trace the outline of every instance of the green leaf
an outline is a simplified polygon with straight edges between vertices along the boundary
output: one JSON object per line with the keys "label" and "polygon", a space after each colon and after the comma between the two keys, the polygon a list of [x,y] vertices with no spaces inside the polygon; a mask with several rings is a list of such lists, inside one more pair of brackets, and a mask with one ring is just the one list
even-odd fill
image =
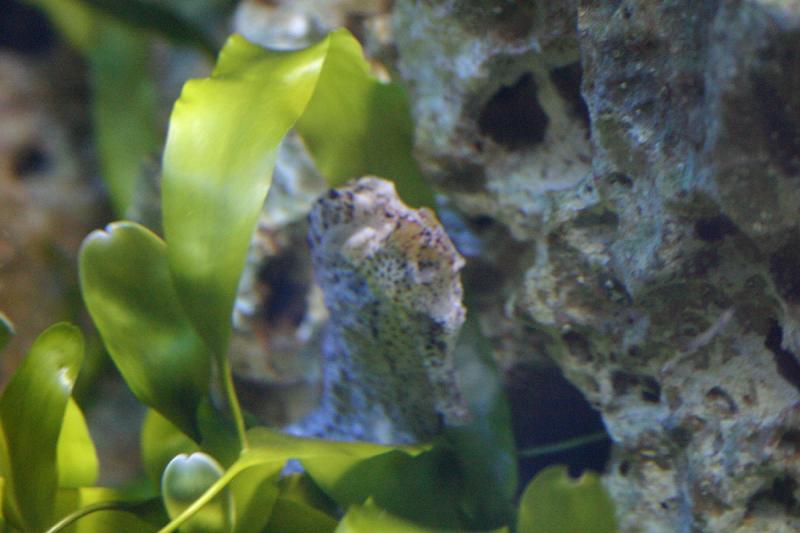
{"label": "green leaf", "polygon": [[212,57],[216,54],[217,48],[212,39],[202,30],[166,6],[140,0],[126,0],[122,2],[118,0],[79,0],[79,1],[132,27],[152,32],[180,45],[195,47]]}
{"label": "green leaf", "polygon": [[248,42],[240,36],[232,36],[224,47],[211,78],[188,81],[172,113],[164,156],[162,190],[163,222],[168,248],[169,262],[180,298],[198,330],[218,357],[225,356],[230,335],[232,307],[251,236],[268,189],[278,144],[304,109],[312,93],[329,46],[329,38],[313,47],[296,52],[270,52]]}
{"label": "green leaf", "polygon": [[[162,478],[162,494],[168,514],[173,519],[182,513],[211,486],[223,476],[223,469],[213,458],[201,452],[197,452],[190,455],[182,454],[178,455],[167,465]],[[232,531],[232,502],[229,490],[224,490],[205,505],[180,527],[183,533],[196,533],[202,532],[217,533]]]}
{"label": "green leaf", "polygon": [[0,351],[2,351],[14,335],[14,328],[12,323],[4,313],[0,312]]}
{"label": "green leaf", "polygon": [[329,494],[344,475],[354,466],[365,460],[391,452],[411,457],[424,452],[428,446],[392,446],[361,442],[340,442],[317,439],[293,437],[267,428],[257,427],[247,432],[251,447],[241,457],[260,461],[274,461],[282,466],[288,459],[297,459],[320,487]]}
{"label": "green leaf", "polygon": [[[43,9],[54,23],[74,45],[87,55],[91,74],[92,104],[94,133],[103,179],[116,214],[121,217],[127,213],[143,175],[142,169],[146,160],[157,153],[161,141],[156,121],[157,104],[155,84],[149,72],[151,42],[146,34],[103,14],[103,10],[90,5],[93,1],[71,0],[28,0]],[[129,2],[113,2],[119,9],[126,10]]]}
{"label": "green leaf", "polygon": [[[472,420],[464,426],[449,428],[439,440],[441,446],[452,449],[462,470],[462,479],[458,486],[460,490],[459,506],[471,527],[489,529],[507,523],[511,520],[518,483],[516,448],[512,431],[510,410],[504,393],[503,380],[492,356],[490,344],[481,333],[476,319],[470,317],[462,328],[455,354],[459,381],[464,395],[469,401]],[[482,490],[488,486],[493,487],[493,491]]]}
{"label": "green leaf", "polygon": [[454,454],[449,450],[420,447],[397,447],[355,442],[336,442],[311,439],[300,439],[260,428],[255,428],[248,433],[252,447],[248,455],[262,454],[266,457],[297,459],[319,487],[343,508],[362,503],[371,496],[382,506],[401,516],[414,519],[429,526],[442,526],[457,527],[466,523],[460,509],[460,467]]}
{"label": "green leaf", "polygon": [[141,450],[142,460],[146,474],[155,486],[159,487],[164,469],[169,462],[176,456],[180,454],[188,454],[199,451],[199,446],[168,420],[152,409],[148,409],[141,429]]}
{"label": "green leaf", "polygon": [[603,488],[597,475],[586,471],[578,480],[570,478],[566,466],[556,465],[542,470],[528,485],[520,500],[517,529],[521,532],[532,531],[539,533],[582,533],[588,531],[595,533],[614,533],[617,529],[613,503]]}
{"label": "green leaf", "polygon": [[99,472],[99,463],[95,447],[90,435],[82,412],[74,399],[70,398],[66,408],[57,447],[58,483],[60,487],[69,487],[73,488],[91,486],[96,482]]}
{"label": "green leaf", "polygon": [[[378,531],[382,533],[452,533],[467,531],[462,529],[433,529],[410,522],[397,517],[382,509],[371,500],[367,500],[363,505],[355,505],[350,507],[336,530],[336,533],[372,533]],[[508,532],[507,528],[494,529],[495,533]],[[523,531],[537,531],[535,530],[519,530]]]}
{"label": "green leaf", "polygon": [[[191,516],[219,494],[230,482],[243,472],[254,467],[264,467],[260,474],[266,477],[279,474],[288,459],[299,459],[307,470],[316,472],[314,479],[325,490],[323,485],[332,486],[344,472],[362,460],[398,448],[368,443],[346,442],[337,442],[293,437],[265,428],[253,428],[248,433],[250,447],[243,450],[239,459],[226,470],[223,476],[219,479],[200,497],[180,515],[175,517],[160,533],[168,533],[182,526]],[[419,453],[424,447],[402,447],[409,453]]]}
{"label": "green leaf", "polygon": [[288,498],[279,497],[274,504],[267,528],[266,533],[331,533],[337,528],[337,522],[334,518],[311,506]]}
{"label": "green leaf", "polygon": [[237,433],[237,429],[233,421],[216,407],[211,400],[207,399],[203,402],[198,410],[197,417],[203,451],[211,455],[225,467],[228,467],[238,459],[241,449],[241,445]]}
{"label": "green leaf", "polygon": [[51,22],[67,39],[72,45],[82,51],[87,51],[91,45],[93,38],[93,33],[96,23],[96,17],[92,10],[78,1],[64,0],[24,0],[28,3],[41,9],[46,12]]}
{"label": "green leaf", "polygon": [[422,177],[416,162],[412,156],[413,142],[413,129],[407,97],[400,85],[383,83],[369,73],[369,65],[364,58],[360,44],[350,36],[333,34],[340,51],[329,54],[324,64],[316,90],[307,109],[297,124],[297,129],[311,152],[317,166],[333,187],[349,180],[371,173],[395,181],[398,193],[411,206],[434,206],[433,193]]}
{"label": "green leaf", "polygon": [[[453,451],[440,448],[435,448],[414,457],[396,450],[363,460],[353,465],[337,479],[332,486],[320,484],[342,508],[363,504],[370,497],[382,508],[399,517],[433,528],[467,528],[469,521],[461,509],[461,486],[463,482],[463,469]],[[309,474],[315,475],[312,469]]]}
{"label": "green leaf", "polygon": [[124,493],[115,489],[96,487],[87,487],[78,489],[59,489],[56,500],[55,513],[60,519],[52,527],[66,528],[71,523],[75,527],[65,530],[77,533],[103,533],[111,531],[144,533],[156,531],[166,518],[158,500],[138,500],[132,499]]}
{"label": "green leaf", "polygon": [[332,183],[371,172],[399,178],[398,189],[412,196],[406,200],[431,200],[432,196],[423,186],[411,154],[411,128],[407,103],[399,87],[384,85],[368,75],[368,67],[357,41],[345,30],[337,30],[311,48],[291,52],[268,51],[234,35],[224,47],[211,78],[187,82],[171,117],[163,166],[162,199],[165,231],[170,265],[183,306],[218,358],[227,352],[232,308],[251,235],[268,190],[278,146],[283,137],[301,116],[298,126],[322,170]]}
{"label": "green leaf", "polygon": [[5,441],[2,460],[6,482],[3,498],[3,516],[25,530],[44,530],[50,523],[58,484],[57,445],[64,416],[83,356],[83,338],[77,327],[63,323],[52,326],[40,335],[7,386],[0,400],[0,422]]}
{"label": "green leaf", "polygon": [[230,491],[234,503],[235,517],[235,533],[246,533],[263,531],[270,519],[273,507],[279,495],[278,482],[279,475],[271,465],[261,465],[252,467],[244,471],[233,479],[230,485]]}
{"label": "green leaf", "polygon": [[169,274],[164,243],[155,234],[134,223],[123,222],[110,225],[106,231],[95,231],[87,237],[82,246],[79,258],[81,286],[84,299],[109,353],[128,385],[139,400],[156,410],[190,436],[199,440],[195,419],[197,409],[208,393],[211,363],[211,355],[182,310]]}
{"label": "green leaf", "polygon": [[[490,348],[472,320],[464,326],[456,351],[457,367],[464,394],[469,399],[472,421],[463,426],[449,428],[435,441],[432,449],[414,456],[395,451],[375,456],[351,465],[347,471],[339,474],[333,484],[319,483],[342,507],[363,503],[369,496],[381,508],[401,518],[430,527],[468,529],[493,529],[509,523],[514,511],[513,505],[517,483],[517,476],[513,437],[510,426],[510,415],[503,392],[501,378],[491,359]],[[313,467],[307,470],[314,477]]]}
{"label": "green leaf", "polygon": [[[156,122],[157,103],[155,83],[148,70],[151,58],[150,45],[145,36],[118,23],[100,21],[95,26],[92,45],[87,52],[91,69],[94,131],[103,178],[116,214],[122,217],[126,215],[142,182],[145,161],[157,153],[161,142]],[[120,6],[128,2],[118,2]]]}
{"label": "green leaf", "polygon": [[337,505],[329,496],[325,494],[307,473],[303,472],[283,475],[279,481],[280,494],[280,498],[289,499],[316,509],[331,516],[336,515],[339,511]]}

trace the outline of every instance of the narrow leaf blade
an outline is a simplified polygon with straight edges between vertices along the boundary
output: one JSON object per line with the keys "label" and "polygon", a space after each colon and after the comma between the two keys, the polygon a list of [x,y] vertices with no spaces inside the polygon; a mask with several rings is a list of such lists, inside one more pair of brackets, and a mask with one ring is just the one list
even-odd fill
{"label": "narrow leaf blade", "polygon": [[14,330],[13,325],[6,315],[0,311],[0,351],[2,351],[9,342],[14,334]]}
{"label": "narrow leaf blade", "polygon": [[140,0],[126,0],[122,2],[115,0],[80,0],[80,2],[90,6],[99,12],[106,14],[132,27],[150,31],[164,37],[177,44],[195,47],[213,57],[216,51],[216,47],[211,38],[202,30],[170,9],[166,6]]}
{"label": "narrow leaf blade", "polygon": [[74,488],[91,486],[95,483],[99,474],[99,462],[94,444],[92,440],[83,414],[80,408],[74,400],[70,398],[67,405],[57,445],[58,483],[59,487],[65,487]]}
{"label": "narrow leaf blade", "polygon": [[222,357],[227,351],[233,302],[250,239],[269,187],[277,148],[283,137],[304,110],[313,91],[328,48],[328,38],[310,48],[294,52],[268,51],[233,35],[223,49],[212,77],[188,82],[172,112],[163,164],[164,173],[162,185],[163,219],[170,265],[181,301],[192,320],[217,356]]}
{"label": "narrow leaf blade", "polygon": [[9,383],[0,400],[0,418],[6,446],[3,469],[7,479],[3,496],[3,513],[6,518],[15,518],[24,530],[44,530],[50,522],[58,484],[57,443],[67,405],[82,361],[84,348],[82,335],[76,327],[62,322],[51,327],[40,335]]}
{"label": "narrow leaf blade", "polygon": [[156,117],[157,108],[155,84],[148,71],[150,44],[144,35],[117,23],[101,23],[96,25],[91,46],[88,53],[92,76],[93,102],[93,114],[96,140],[103,178],[116,214],[121,217],[126,216],[142,178],[145,160],[156,154],[161,140],[157,132]]}

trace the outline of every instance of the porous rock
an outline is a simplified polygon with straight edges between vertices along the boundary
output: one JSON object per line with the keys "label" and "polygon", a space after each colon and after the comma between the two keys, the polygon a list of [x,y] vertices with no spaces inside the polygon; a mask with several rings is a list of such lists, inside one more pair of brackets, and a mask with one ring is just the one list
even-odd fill
{"label": "porous rock", "polygon": [[[395,31],[400,71],[410,91],[416,127],[416,153],[426,173],[466,221],[488,220],[507,228],[508,240],[527,250],[512,261],[490,262],[505,289],[494,291],[510,323],[521,323],[539,337],[538,347],[600,411],[616,449],[604,478],[615,499],[623,531],[795,531],[800,525],[797,488],[800,477],[800,230],[800,4],[795,1],[754,0],[710,1],[671,0],[651,1],[470,2],[420,0],[396,3]],[[530,345],[517,345],[519,360],[529,356]],[[465,284],[468,292],[484,278],[477,276]]]}

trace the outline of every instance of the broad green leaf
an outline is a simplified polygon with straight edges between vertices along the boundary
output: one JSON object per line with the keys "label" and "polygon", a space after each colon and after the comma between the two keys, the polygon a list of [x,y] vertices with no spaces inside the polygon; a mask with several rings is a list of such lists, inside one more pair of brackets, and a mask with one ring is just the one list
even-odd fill
{"label": "broad green leaf", "polygon": [[244,471],[231,481],[230,490],[234,504],[235,526],[234,532],[239,533],[246,533],[263,531],[269,521],[274,506],[279,494],[278,481],[279,475],[270,464],[252,467]]}
{"label": "broad green leaf", "polygon": [[[504,391],[503,380],[494,361],[488,341],[481,333],[477,321],[470,317],[462,328],[456,350],[456,365],[462,390],[469,403],[472,420],[464,426],[449,428],[440,439],[440,445],[453,450],[462,468],[462,480],[460,484],[460,507],[473,527],[488,529],[510,522],[513,512],[513,504],[517,491],[518,480],[516,450],[511,424],[511,417]],[[488,493],[482,489],[489,486],[494,488]]]}
{"label": "broad green leaf", "polygon": [[[125,216],[133,201],[137,186],[141,186],[145,161],[157,153],[161,141],[156,122],[157,103],[155,83],[148,70],[150,61],[150,44],[145,36],[118,23],[100,20],[95,26],[92,45],[87,52],[91,71],[94,130],[103,179],[109,194],[115,213],[119,216]],[[120,6],[128,2],[118,2]]]}
{"label": "broad green leaf", "polygon": [[303,467],[324,492],[344,508],[354,504],[361,504],[372,495],[381,505],[402,516],[415,519],[427,525],[457,527],[468,523],[461,511],[460,466],[455,455],[449,450],[420,447],[395,447],[368,443],[327,441],[295,438],[261,428],[255,428],[248,433],[252,449],[246,452],[251,455],[299,460]]}
{"label": "broad green leaf", "polygon": [[337,521],[327,514],[315,508],[301,502],[287,498],[279,497],[274,504],[267,528],[266,533],[331,533],[337,528]]}
{"label": "broad green leaf", "polygon": [[0,351],[2,351],[8,343],[14,334],[14,330],[13,325],[6,315],[0,311]]}
{"label": "broad green leaf", "polygon": [[217,47],[209,36],[202,30],[166,6],[153,2],[138,0],[77,0],[132,27],[153,32],[177,44],[194,47],[213,57],[217,51]]}
{"label": "broad green leaf", "polygon": [[587,472],[577,479],[570,478],[566,466],[556,465],[542,470],[529,484],[520,500],[517,529],[521,532],[554,533],[583,533],[589,531],[593,533],[614,533],[617,529],[613,503],[605,491],[596,474]]}
{"label": "broad green leaf", "polygon": [[178,293],[194,324],[220,358],[227,352],[232,307],[251,236],[270,183],[277,146],[295,122],[325,175],[333,183],[368,173],[379,173],[398,180],[398,189],[413,202],[431,202],[432,195],[424,185],[411,155],[412,132],[407,103],[399,87],[382,84],[368,74],[368,67],[357,41],[345,30],[337,30],[311,48],[292,52],[268,51],[234,35],[223,48],[212,77],[188,82],[172,113],[164,157],[162,191],[164,225],[170,263]]}
{"label": "broad green leaf", "polygon": [[317,509],[322,512],[332,516],[336,515],[339,510],[336,503],[326,494],[319,487],[306,472],[283,475],[279,481],[280,497],[298,502]]}
{"label": "broad green leaf", "polygon": [[154,485],[159,487],[164,469],[169,462],[176,456],[180,454],[188,454],[199,451],[199,446],[168,420],[152,409],[148,409],[141,431],[141,452],[144,469],[148,477]]}
{"label": "broad green leaf", "polygon": [[211,363],[211,355],[182,310],[169,274],[164,243],[155,234],[134,223],[122,222],[109,225],[106,231],[94,231],[83,243],[79,258],[81,286],[84,299],[109,353],[128,385],[139,400],[156,410],[190,436],[199,439],[195,419],[199,405],[208,392]]}
{"label": "broad green leaf", "polygon": [[[190,455],[182,454],[175,457],[165,468],[162,479],[162,496],[169,516],[173,519],[182,513],[211,486],[223,476],[223,469],[212,457],[201,452],[197,452]],[[233,526],[232,504],[229,490],[224,489],[180,527],[183,533],[197,533],[201,532],[220,533],[231,531]]]}
{"label": "broad green leaf", "polygon": [[99,472],[99,463],[95,447],[90,435],[82,412],[76,402],[70,397],[67,405],[58,441],[57,452],[58,476],[58,487],[73,488],[91,486],[96,482]]}
{"label": "broad green leaf", "polygon": [[69,521],[75,526],[65,530],[76,533],[104,533],[108,532],[131,533],[145,533],[157,531],[159,525],[164,524],[166,517],[157,500],[142,501],[133,499],[119,490],[99,487],[86,487],[78,489],[59,489],[56,500],[55,515],[60,518],[52,525],[66,525],[64,521]]}
{"label": "broad green leaf", "polygon": [[180,298],[192,320],[217,356],[221,358],[227,351],[233,302],[251,236],[269,186],[278,144],[305,108],[317,81],[320,66],[329,50],[330,37],[313,47],[296,52],[269,52],[238,36],[232,36],[223,49],[211,78],[188,81],[172,112],[164,157],[162,189],[163,222],[168,249],[169,262]]}
{"label": "broad green leaf", "polygon": [[[174,518],[160,533],[167,533],[177,530],[195,513],[219,494],[234,479],[243,472],[254,467],[264,467],[260,472],[265,478],[280,473],[288,459],[299,459],[305,468],[315,472],[314,479],[325,491],[325,485],[332,486],[342,474],[359,461],[396,449],[396,447],[368,443],[338,442],[293,437],[265,428],[254,428],[248,432],[249,448],[243,450],[241,455],[209,489],[180,515]],[[410,453],[418,453],[425,448],[419,447],[402,447]]]}
{"label": "broad green leaf", "polygon": [[414,206],[434,206],[433,192],[424,181],[412,155],[413,143],[413,130],[407,98],[400,85],[383,83],[369,73],[369,65],[364,58],[360,44],[349,35],[348,38],[336,37],[341,53],[330,53],[324,64],[316,90],[307,109],[297,123],[298,130],[321,172],[332,186],[342,184],[348,180],[370,174],[381,176],[394,181],[398,192],[405,202]]}
{"label": "broad green leaf", "polygon": [[0,400],[0,423],[5,440],[3,471],[7,481],[3,496],[3,516],[25,530],[44,530],[50,523],[58,483],[57,444],[64,416],[83,356],[83,338],[77,327],[63,323],[50,327],[39,336],[7,386]]}
{"label": "broad green leaf", "polygon": [[317,439],[293,437],[273,430],[259,427],[247,431],[251,449],[243,453],[243,458],[248,457],[278,461],[282,465],[288,459],[300,460],[304,468],[324,491],[329,494],[340,480],[352,467],[365,460],[392,452],[410,457],[425,452],[427,446],[392,446],[361,442],[340,442]]}
{"label": "broad green leaf", "polygon": [[[467,532],[463,529],[434,529],[416,524],[393,515],[382,509],[371,500],[367,500],[363,505],[355,505],[350,507],[337,528],[335,533],[371,533],[379,531],[383,533],[446,533]],[[495,529],[494,533],[508,532],[507,528]]]}
{"label": "broad green leaf", "polygon": [[[469,517],[464,515],[461,508],[461,487],[463,483],[463,465],[459,464],[457,456],[450,450],[435,448],[413,457],[398,451],[393,451],[363,460],[353,465],[337,479],[333,485],[319,484],[343,508],[362,504],[370,497],[382,508],[399,517],[433,528],[467,528],[470,524]],[[312,469],[309,474],[315,475]]]}
{"label": "broad green leaf", "polygon": [[238,459],[241,447],[234,422],[229,418],[228,414],[221,411],[208,399],[202,402],[198,410],[197,417],[203,451],[211,455],[225,467],[228,467]]}
{"label": "broad green leaf", "polygon": [[[370,496],[379,507],[397,516],[429,527],[469,529],[493,529],[510,522],[517,483],[517,476],[513,437],[510,426],[510,416],[503,393],[501,379],[492,362],[489,348],[472,321],[464,325],[457,349],[457,365],[462,388],[469,401],[472,420],[464,426],[448,428],[434,443],[434,448],[414,456],[396,451],[374,456],[352,465],[344,472],[338,474],[333,484],[319,483],[343,508],[362,503]],[[308,470],[313,477],[316,473],[312,465]]]}

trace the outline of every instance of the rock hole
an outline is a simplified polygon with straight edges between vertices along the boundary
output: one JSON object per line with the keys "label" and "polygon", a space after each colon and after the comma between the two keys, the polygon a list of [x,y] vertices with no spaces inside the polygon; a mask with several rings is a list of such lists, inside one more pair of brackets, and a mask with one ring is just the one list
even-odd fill
{"label": "rock hole", "polygon": [[771,255],[770,260],[770,273],[773,281],[780,295],[788,302],[794,304],[800,304],[800,238],[795,237]]}
{"label": "rock hole", "polygon": [[[517,449],[522,450],[556,443],[605,430],[600,413],[593,408],[580,391],[565,378],[559,369],[518,365],[510,370],[507,376],[508,394],[512,415],[512,425]],[[519,464],[521,487],[540,470],[552,464],[567,464],[573,476],[587,469],[602,472],[608,462],[610,451],[610,438],[580,447],[546,455],[520,459]]]}
{"label": "rock hole", "polygon": [[39,10],[15,0],[7,0],[2,3],[0,21],[0,48],[8,48],[21,53],[36,54],[44,52],[50,48],[55,41],[54,32],[48,21],[47,17]]}
{"label": "rock hole", "polygon": [[706,392],[705,396],[708,401],[717,406],[717,409],[727,414],[734,414],[738,412],[738,407],[736,403],[728,392],[719,386],[714,386]]}
{"label": "rock hole", "polygon": [[301,324],[306,312],[306,298],[309,287],[309,272],[300,262],[300,258],[290,254],[286,254],[268,259],[260,270],[258,276],[259,281],[264,284],[266,291],[266,296],[262,304],[263,315],[268,325],[272,327],[284,327],[295,328]]}
{"label": "rock hole", "polygon": [[800,363],[792,352],[785,350],[782,346],[783,334],[782,329],[777,320],[771,319],[769,329],[764,343],[765,347],[773,353],[777,370],[780,375],[789,383],[800,391]]}
{"label": "rock hole", "polygon": [[650,403],[660,403],[661,393],[661,387],[657,380],[651,376],[642,375],[629,373],[621,371],[617,371],[612,374],[611,381],[614,394],[618,396],[622,396],[631,392],[635,389],[638,389],[640,397],[643,401]]}
{"label": "rock hole", "polygon": [[669,431],[669,435],[672,440],[679,449],[684,449],[688,447],[691,442],[692,438],[692,432],[689,428],[683,427],[677,427]]}
{"label": "rock hole", "polygon": [[651,376],[645,376],[641,378],[641,387],[640,396],[643,401],[650,403],[660,403],[661,393],[661,387],[657,380]]}
{"label": "rock hole", "polygon": [[562,335],[562,339],[569,350],[572,356],[576,358],[580,363],[584,364],[592,362],[594,359],[589,342],[585,337],[576,332],[572,331]]}
{"label": "rock hole", "polygon": [[486,104],[480,114],[478,125],[481,133],[510,150],[514,150],[536,146],[544,141],[549,119],[538,101],[538,88],[532,73],[526,73],[517,80],[513,85],[501,87],[490,99]]}
{"label": "rock hole", "polygon": [[47,171],[50,165],[50,159],[38,146],[31,145],[22,148],[14,154],[12,165],[12,171],[16,177],[22,180]]}
{"label": "rock hole", "polygon": [[560,94],[569,104],[571,110],[575,117],[579,119],[586,129],[586,138],[588,139],[590,135],[590,115],[588,107],[581,92],[582,78],[582,68],[580,62],[574,62],[561,67],[556,68],[550,71],[550,78]]}
{"label": "rock hole", "polygon": [[770,487],[755,494],[748,503],[746,516],[753,516],[755,510],[761,507],[765,507],[771,504],[780,506],[788,513],[797,513],[800,509],[800,504],[794,494],[798,486],[797,482],[787,475],[775,478]]}
{"label": "rock hole", "polygon": [[630,463],[627,461],[622,461],[619,465],[618,470],[619,474],[624,477],[628,475],[630,471]]}
{"label": "rock hole", "polygon": [[782,434],[779,441],[779,447],[788,449],[792,450],[796,453],[800,452],[800,430],[796,429],[789,429]]}
{"label": "rock hole", "polygon": [[698,219],[695,223],[694,228],[695,234],[698,239],[707,242],[717,242],[722,240],[728,235],[736,234],[737,229],[733,222],[725,215],[718,215],[711,217]]}
{"label": "rock hole", "polygon": [[633,188],[633,179],[625,174],[617,172],[613,172],[605,176],[608,182],[613,185],[618,185],[627,188]]}
{"label": "rock hole", "polygon": [[787,175],[793,175],[800,171],[800,98],[797,93],[800,88],[800,78],[797,74],[797,66],[800,55],[797,44],[800,32],[793,31],[782,34],[770,47],[763,51],[760,58],[766,67],[752,77],[753,89],[759,109],[764,130],[762,137],[768,140],[766,146],[777,163]]}

